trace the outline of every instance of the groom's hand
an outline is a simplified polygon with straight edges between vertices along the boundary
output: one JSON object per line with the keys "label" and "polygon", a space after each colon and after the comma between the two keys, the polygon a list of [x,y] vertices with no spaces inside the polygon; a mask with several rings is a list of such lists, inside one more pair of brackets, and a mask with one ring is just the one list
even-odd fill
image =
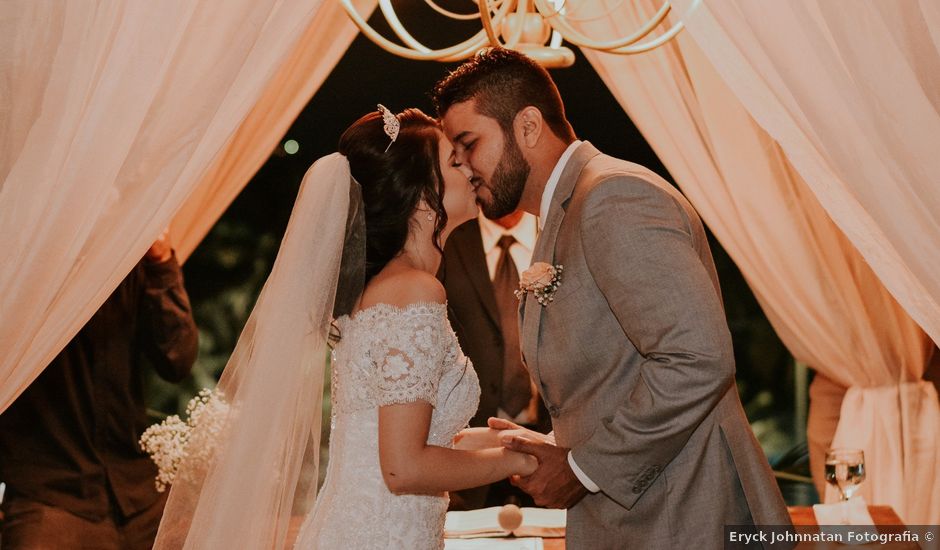
{"label": "groom's hand", "polygon": [[556,446],[544,440],[534,440],[528,438],[523,434],[501,438],[505,447],[514,451],[531,454],[537,458],[539,465],[536,471],[528,476],[513,476],[511,482],[532,496],[537,505],[552,508],[569,508],[582,499],[588,492],[572,471],[567,459],[568,449]]}

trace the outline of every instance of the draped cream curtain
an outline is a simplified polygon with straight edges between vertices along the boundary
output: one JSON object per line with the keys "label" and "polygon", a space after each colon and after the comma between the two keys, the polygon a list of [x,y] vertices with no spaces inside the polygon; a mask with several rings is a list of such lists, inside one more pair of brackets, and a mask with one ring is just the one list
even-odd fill
{"label": "draped cream curtain", "polygon": [[[906,520],[940,518],[940,482],[935,473],[940,464],[937,447],[940,419],[935,388],[920,381],[931,343],[927,337],[886,290],[858,252],[833,223],[777,143],[750,116],[687,33],[675,42],[643,56],[614,56],[591,51],[584,52],[743,273],[779,335],[795,356],[863,397],[853,402],[847,398],[837,442],[867,449],[870,477],[865,489],[870,500],[893,505]],[[614,17],[596,20],[587,8],[577,15],[585,20],[581,26],[602,37],[633,30],[660,6],[653,1],[622,3]],[[871,415],[880,415],[885,421],[872,424]]]}
{"label": "draped cream curtain", "polygon": [[[187,255],[272,148],[279,136],[343,53],[356,32],[352,24],[338,16],[337,3],[320,0],[283,2],[276,0],[202,0],[159,2],[36,2],[26,0],[5,2],[0,8],[0,243],[6,259],[0,268],[0,410],[5,409],[84,324],[176,214],[173,231]],[[194,192],[195,203],[180,213],[180,208]],[[298,49],[327,45],[323,50]]]}
{"label": "draped cream curtain", "polygon": [[[936,142],[940,132],[940,4],[934,0],[858,0],[851,2],[808,0],[781,2],[752,2],[745,0],[729,0],[718,2],[703,2],[685,19],[689,33],[749,113],[780,146],[830,216],[860,252],[899,302],[935,341],[940,341],[940,159]],[[676,0],[679,12],[684,14],[693,0]]]}
{"label": "draped cream curtain", "polygon": [[[220,155],[213,162],[171,224],[171,239],[181,260],[188,257],[249,180],[264,163],[302,110],[345,53],[358,31],[338,1],[324,1],[319,7],[314,17],[278,71],[267,85],[258,101]],[[378,0],[352,0],[359,14],[369,14],[375,7]]]}

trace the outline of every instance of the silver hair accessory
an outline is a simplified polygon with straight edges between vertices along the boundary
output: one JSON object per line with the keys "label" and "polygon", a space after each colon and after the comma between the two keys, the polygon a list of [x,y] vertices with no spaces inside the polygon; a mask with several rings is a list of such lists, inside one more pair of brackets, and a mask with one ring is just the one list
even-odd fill
{"label": "silver hair accessory", "polygon": [[391,139],[385,150],[387,153],[392,143],[396,142],[400,129],[400,122],[396,116],[391,111],[381,104],[377,105],[378,110],[382,115],[384,126],[384,133]]}

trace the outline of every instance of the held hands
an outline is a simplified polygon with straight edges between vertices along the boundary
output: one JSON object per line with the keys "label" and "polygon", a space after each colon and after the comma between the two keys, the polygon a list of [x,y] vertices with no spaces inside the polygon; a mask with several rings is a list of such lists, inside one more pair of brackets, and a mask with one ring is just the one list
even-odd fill
{"label": "held hands", "polygon": [[538,467],[532,474],[511,476],[511,482],[525,491],[533,497],[537,505],[553,508],[569,508],[582,499],[588,492],[572,471],[567,458],[569,449],[556,446],[553,437],[529,430],[505,420],[490,417],[488,424],[492,429],[500,431],[499,437],[504,447],[510,450],[534,456],[538,462]]}
{"label": "held hands", "polygon": [[518,425],[508,420],[492,417],[488,419],[488,427],[497,434],[498,441],[498,445],[503,445],[503,441],[512,436],[524,436],[529,439],[536,441],[543,441],[548,444],[555,445],[555,439],[553,433],[543,434]]}
{"label": "held hands", "polygon": [[502,449],[506,452],[512,455],[518,462],[517,473],[510,477],[514,478],[522,476],[529,476],[536,472],[539,466],[538,460],[535,456],[523,452],[519,452],[508,449]]}
{"label": "held hands", "polygon": [[538,466],[538,460],[532,455],[513,451],[503,446],[500,436],[503,432],[489,428],[466,428],[458,433],[453,439],[455,449],[467,451],[489,449],[499,449],[509,462],[514,475],[529,475],[535,472]]}

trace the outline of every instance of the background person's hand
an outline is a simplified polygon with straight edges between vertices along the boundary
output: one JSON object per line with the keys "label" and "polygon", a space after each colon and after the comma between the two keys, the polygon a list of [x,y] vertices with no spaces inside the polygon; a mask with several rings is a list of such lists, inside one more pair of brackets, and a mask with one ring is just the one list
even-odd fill
{"label": "background person's hand", "polygon": [[172,246],[169,240],[169,228],[166,228],[148,250],[145,255],[146,262],[155,263],[161,263],[170,259],[173,253]]}

